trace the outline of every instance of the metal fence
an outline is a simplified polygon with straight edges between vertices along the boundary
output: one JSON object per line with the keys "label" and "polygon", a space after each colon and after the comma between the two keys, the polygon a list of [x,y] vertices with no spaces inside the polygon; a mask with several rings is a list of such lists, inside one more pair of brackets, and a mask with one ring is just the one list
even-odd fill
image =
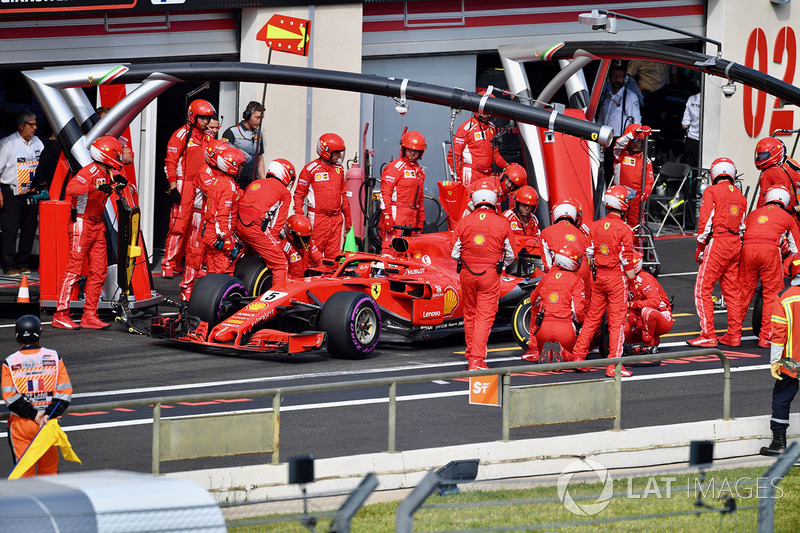
{"label": "metal fence", "polygon": [[[462,371],[277,388],[156,397],[71,406],[70,413],[106,411],[153,405],[152,473],[159,473],[161,461],[220,456],[244,453],[271,452],[273,465],[280,463],[280,408],[283,397],[294,394],[302,394],[371,387],[386,387],[388,392],[388,419],[387,452],[395,452],[397,436],[397,385],[498,375],[502,378],[502,440],[510,441],[510,429],[526,425],[608,418],[614,419],[614,429],[621,429],[622,385],[619,369],[621,365],[694,357],[716,356],[722,364],[722,419],[730,419],[730,364],[723,352],[717,349],[703,349],[689,351],[628,357],[622,359],[598,360],[506,367],[466,373]],[[272,409],[264,412],[166,418],[162,418],[162,404],[188,403],[243,398],[272,398]],[[511,387],[511,375],[532,371],[560,371],[610,365],[616,365],[616,377],[597,380],[581,380],[566,384]],[[528,407],[545,393],[549,402],[558,406],[556,418],[531,419],[540,411]],[[591,398],[591,402],[576,402],[574,397],[582,395]],[[587,409],[594,409],[591,416],[587,416]]]}

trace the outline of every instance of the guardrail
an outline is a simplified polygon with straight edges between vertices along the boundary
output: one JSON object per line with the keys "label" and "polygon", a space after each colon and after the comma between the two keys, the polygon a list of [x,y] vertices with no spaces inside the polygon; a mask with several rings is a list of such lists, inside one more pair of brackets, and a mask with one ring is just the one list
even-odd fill
{"label": "guardrail", "polygon": [[[561,384],[556,387],[595,386],[599,383],[613,384],[613,407],[607,416],[598,416],[593,418],[614,418],[614,430],[621,430],[622,382],[619,369],[622,364],[642,363],[713,355],[719,358],[723,367],[723,419],[730,419],[730,364],[723,352],[718,349],[702,349],[689,351],[626,357],[619,359],[605,359],[549,364],[525,365],[468,372],[461,371],[335,383],[227,392],[220,392],[129,400],[70,406],[70,412],[104,411],[122,408],[153,406],[152,473],[159,474],[161,461],[260,452],[272,452],[272,464],[279,464],[280,438],[280,402],[284,395],[384,386],[388,387],[388,452],[396,452],[396,432],[397,386],[402,384],[497,375],[502,376],[503,399],[502,406],[502,440],[510,441],[510,429],[527,424],[512,424],[512,414],[520,403],[511,393],[511,378],[514,374],[616,365],[616,377],[597,380],[576,381],[567,385]],[[257,398],[272,397],[272,410],[261,413],[232,414],[180,417],[161,419],[161,404],[237,399],[243,396]],[[586,420],[579,411],[575,411],[580,418],[563,417],[559,422]],[[513,390],[540,387],[553,385],[535,385],[528,387],[518,387]],[[241,423],[229,421],[237,416]],[[228,439],[220,439],[220,435],[226,435]],[[575,389],[569,389],[572,396]],[[221,423],[222,418],[230,419]]]}

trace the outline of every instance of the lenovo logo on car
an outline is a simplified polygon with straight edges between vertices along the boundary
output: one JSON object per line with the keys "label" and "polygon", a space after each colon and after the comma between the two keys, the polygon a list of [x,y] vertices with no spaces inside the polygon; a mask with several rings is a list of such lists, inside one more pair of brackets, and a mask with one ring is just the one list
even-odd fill
{"label": "lenovo logo on car", "polygon": [[441,313],[440,311],[423,311],[422,314],[422,318],[427,318],[438,317],[442,314]]}

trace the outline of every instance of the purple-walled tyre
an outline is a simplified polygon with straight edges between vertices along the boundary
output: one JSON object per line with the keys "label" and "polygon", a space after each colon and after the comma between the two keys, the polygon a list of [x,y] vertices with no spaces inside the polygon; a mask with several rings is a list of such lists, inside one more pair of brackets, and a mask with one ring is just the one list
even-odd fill
{"label": "purple-walled tyre", "polygon": [[212,327],[231,315],[242,307],[241,298],[246,297],[248,293],[243,283],[237,278],[223,274],[213,273],[196,280],[190,299],[188,310],[189,314],[194,315],[206,322]]}
{"label": "purple-walled tyre", "polygon": [[372,297],[361,292],[351,291],[343,291],[334,294],[326,301],[319,316],[318,328],[327,333],[327,348],[329,353],[335,357],[351,359],[359,359],[364,358],[373,351],[380,339],[381,325],[381,317],[379,307]]}

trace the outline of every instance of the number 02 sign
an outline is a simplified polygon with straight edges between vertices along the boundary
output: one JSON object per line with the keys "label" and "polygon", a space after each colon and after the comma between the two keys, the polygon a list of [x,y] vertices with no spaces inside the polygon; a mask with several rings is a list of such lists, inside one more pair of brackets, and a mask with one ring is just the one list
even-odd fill
{"label": "number 02 sign", "polygon": [[[762,28],[755,28],[750,34],[747,45],[745,57],[745,66],[767,74],[769,63],[769,53],[772,52],[772,62],[784,66],[782,80],[787,83],[792,84],[794,79],[797,55],[797,44],[795,32],[791,27],[781,27],[770,50],[765,33]],[[753,138],[761,136],[765,120],[767,104],[767,94],[748,86],[743,86],[743,115],[745,130],[748,135]],[[770,116],[769,130],[764,133],[769,136],[775,129],[793,129],[794,111],[790,109],[780,109],[780,100],[771,96],[774,100]],[[755,102],[753,97],[755,91]]]}

